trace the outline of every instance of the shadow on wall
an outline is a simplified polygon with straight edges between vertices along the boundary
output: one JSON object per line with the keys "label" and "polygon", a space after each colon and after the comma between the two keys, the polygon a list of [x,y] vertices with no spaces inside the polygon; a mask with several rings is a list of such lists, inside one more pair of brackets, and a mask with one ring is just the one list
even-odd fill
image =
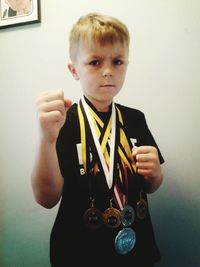
{"label": "shadow on wall", "polygon": [[192,195],[189,189],[184,190],[183,186],[174,181],[169,177],[165,177],[165,180],[171,181],[169,183],[165,183],[156,194],[155,198],[152,202],[153,206],[152,215],[156,236],[156,239],[160,249],[162,258],[160,263],[156,264],[156,267],[200,267],[200,233],[199,229],[200,221],[200,213],[198,209],[200,197],[195,198],[193,193]]}

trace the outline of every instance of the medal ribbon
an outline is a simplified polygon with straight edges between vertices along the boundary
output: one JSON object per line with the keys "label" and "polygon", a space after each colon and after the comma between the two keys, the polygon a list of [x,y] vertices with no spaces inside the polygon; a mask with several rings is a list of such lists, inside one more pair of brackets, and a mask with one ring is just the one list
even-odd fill
{"label": "medal ribbon", "polygon": [[110,160],[107,148],[106,147],[108,141],[109,135],[110,137],[111,125],[111,116],[108,123],[106,129],[105,133],[103,134],[103,138],[100,142],[101,136],[101,132],[97,124],[97,121],[101,128],[104,128],[104,123],[102,121],[93,110],[92,110],[90,106],[89,109],[91,113],[95,129],[96,129],[97,136],[98,136],[101,147],[102,150],[108,167],[109,169]]}
{"label": "medal ribbon", "polygon": [[115,145],[116,125],[116,112],[115,107],[113,102],[112,104],[112,110],[111,119],[112,123],[110,141],[110,163],[111,164],[107,165],[105,158],[103,154],[102,148],[100,144],[96,129],[95,128],[94,120],[93,120],[88,106],[83,96],[82,95],[81,101],[86,114],[87,119],[91,130],[94,141],[97,151],[104,173],[109,189],[111,189],[113,183],[113,179],[114,159],[114,151]]}
{"label": "medal ribbon", "polygon": [[[121,112],[118,107],[116,107],[118,114],[119,120],[121,125],[120,130],[120,142],[121,146],[118,146],[118,152],[120,156],[131,172],[133,174],[135,174],[136,170],[136,168],[135,163],[131,160],[132,156],[131,146],[130,145],[128,141],[128,139],[126,135],[124,130],[124,126],[122,117]],[[122,150],[125,149],[125,151]]]}
{"label": "medal ribbon", "polygon": [[82,155],[82,159],[85,173],[87,173],[86,162],[86,134],[85,127],[84,118],[79,105],[78,106],[78,113],[80,125],[80,129],[81,141]]}
{"label": "medal ribbon", "polygon": [[128,179],[127,168],[128,168],[133,176],[136,172],[136,168],[135,163],[130,159],[132,158],[131,145],[128,141],[129,140],[126,135],[124,129],[124,125],[122,116],[121,112],[118,107],[116,107],[119,120],[119,128],[120,133],[119,134],[120,138],[118,148],[118,153],[120,157],[120,162],[121,160],[119,171],[119,177],[122,182],[124,176],[124,181],[126,189],[126,196],[122,193],[118,186],[115,183],[114,190],[114,194],[120,210],[123,210],[124,207],[126,202],[128,202],[128,193],[127,195],[128,189]]}

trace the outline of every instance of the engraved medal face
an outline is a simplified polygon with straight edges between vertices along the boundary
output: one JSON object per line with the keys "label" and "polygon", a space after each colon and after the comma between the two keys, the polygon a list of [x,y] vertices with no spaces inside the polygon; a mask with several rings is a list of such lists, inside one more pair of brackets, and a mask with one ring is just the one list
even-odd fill
{"label": "engraved medal face", "polygon": [[96,208],[92,207],[88,209],[87,209],[84,214],[83,217],[85,224],[88,228],[93,229],[97,229],[101,227],[103,223],[102,217],[102,213]]}
{"label": "engraved medal face", "polygon": [[129,205],[128,206],[127,204],[121,212],[121,219],[123,226],[128,227],[126,226],[130,226],[133,222],[135,218],[135,213],[133,207]]}
{"label": "engraved medal face", "polygon": [[108,208],[104,211],[103,216],[103,220],[105,225],[110,228],[118,228],[120,226],[121,222],[121,218],[120,211],[118,209],[111,207],[109,208]]}
{"label": "engraved medal face", "polygon": [[147,203],[144,199],[140,199],[137,203],[136,208],[137,217],[142,220],[143,219],[146,217],[147,213]]}
{"label": "engraved medal face", "polygon": [[134,248],[136,240],[136,235],[133,229],[129,227],[126,227],[121,230],[120,230],[115,239],[115,248],[118,253],[123,255],[128,253]]}

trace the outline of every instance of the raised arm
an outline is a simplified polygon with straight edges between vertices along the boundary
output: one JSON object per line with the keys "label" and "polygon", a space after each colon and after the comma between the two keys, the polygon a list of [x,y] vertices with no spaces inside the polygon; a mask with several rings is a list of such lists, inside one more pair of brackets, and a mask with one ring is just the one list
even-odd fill
{"label": "raised arm", "polygon": [[55,91],[47,92],[41,94],[38,99],[36,103],[37,112],[38,116],[39,128],[39,133],[36,151],[35,160],[32,171],[32,175],[31,178],[33,191],[36,201],[41,205],[47,208],[51,208],[57,204],[60,199],[62,193],[63,183],[63,179],[62,175],[60,171],[56,149],[56,143],[60,130],[64,124],[66,117],[67,111],[71,105],[71,101],[64,99],[64,93],[60,90]]}

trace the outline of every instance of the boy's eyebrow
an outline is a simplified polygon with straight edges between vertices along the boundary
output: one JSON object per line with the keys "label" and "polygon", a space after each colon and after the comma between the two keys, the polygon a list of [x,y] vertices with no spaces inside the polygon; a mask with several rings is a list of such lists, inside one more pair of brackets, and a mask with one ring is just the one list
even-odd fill
{"label": "boy's eyebrow", "polygon": [[[89,58],[94,58],[101,59],[105,58],[105,56],[95,55],[97,54],[92,54],[87,57]],[[123,58],[126,56],[122,54],[123,55],[120,54],[119,55],[109,56],[112,58]]]}
{"label": "boy's eyebrow", "polygon": [[91,54],[87,56],[89,57],[87,58],[97,58],[102,59],[103,57],[104,56],[100,56],[95,54]]}

